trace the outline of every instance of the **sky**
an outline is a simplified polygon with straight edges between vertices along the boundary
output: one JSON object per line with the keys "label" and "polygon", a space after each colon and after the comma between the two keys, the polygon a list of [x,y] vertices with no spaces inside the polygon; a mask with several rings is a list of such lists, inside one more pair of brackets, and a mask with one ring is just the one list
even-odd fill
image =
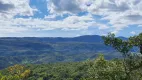
{"label": "sky", "polygon": [[114,33],[118,36],[122,36],[127,37],[137,35],[142,32],[142,0],[0,0],[0,37],[73,37],[85,35],[105,35],[110,32]]}

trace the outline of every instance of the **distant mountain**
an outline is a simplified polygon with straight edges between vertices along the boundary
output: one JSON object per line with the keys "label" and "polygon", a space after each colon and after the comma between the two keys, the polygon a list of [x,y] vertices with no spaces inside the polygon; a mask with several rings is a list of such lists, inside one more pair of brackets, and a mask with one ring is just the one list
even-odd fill
{"label": "distant mountain", "polygon": [[[40,37],[42,38],[36,37],[1,37],[0,40],[0,69],[6,67],[10,65],[18,64],[33,63],[44,63],[61,62],[80,61],[88,59],[92,59],[96,57],[99,53],[103,53],[104,54],[106,59],[120,58],[120,54],[110,47],[104,45],[103,41],[101,36],[95,35],[85,35],[87,36],[74,37],[70,38],[56,37]],[[128,38],[120,37],[121,38],[125,40]]]}
{"label": "distant mountain", "polygon": [[98,35],[84,35],[86,36],[72,37],[67,37],[69,38],[63,37],[23,37],[19,38],[15,37],[10,37],[0,38],[2,40],[10,40],[11,41],[18,40],[22,41],[20,40],[24,41],[22,40],[27,41],[36,41],[40,42],[38,41],[43,42],[53,42],[51,43],[56,42],[54,43],[61,42],[84,42],[93,43],[91,42],[99,43],[97,42],[102,43],[103,42],[102,37]]}
{"label": "distant mountain", "polygon": [[120,36],[121,37],[117,37],[123,40],[128,40],[128,38]]}
{"label": "distant mountain", "polygon": [[[96,35],[83,35],[85,36],[73,37],[1,37],[0,40],[16,41],[20,40],[18,41],[33,41],[36,42],[34,41],[39,42],[48,42],[52,43],[65,42],[80,42],[95,43],[103,43],[102,36]],[[127,38],[123,37],[117,37],[124,40],[127,40]]]}

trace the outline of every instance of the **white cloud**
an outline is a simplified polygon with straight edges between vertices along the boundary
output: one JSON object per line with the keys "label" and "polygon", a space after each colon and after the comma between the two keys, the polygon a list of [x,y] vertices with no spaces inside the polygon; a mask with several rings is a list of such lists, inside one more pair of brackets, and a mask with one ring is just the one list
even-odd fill
{"label": "white cloud", "polygon": [[91,15],[86,15],[88,16],[82,16],[80,17],[76,16],[72,16],[68,17],[63,20],[59,21],[61,20],[55,21],[51,21],[44,19],[46,20],[42,19],[31,19],[33,18],[29,19],[25,19],[21,18],[13,19],[13,23],[11,23],[15,26],[27,27],[32,29],[32,28],[44,30],[58,29],[69,30],[67,29],[71,30],[69,29],[74,30],[87,29],[90,25],[91,27],[94,22],[95,24],[94,20]]}
{"label": "white cloud", "polygon": [[[133,25],[135,24],[140,25],[142,24],[141,19],[142,21],[142,0],[50,0],[50,6],[48,6],[51,13],[53,12],[58,13],[64,14],[69,13],[76,14],[77,12],[78,10],[78,12],[85,11],[89,12],[90,14],[101,15],[103,20],[109,20],[109,24],[113,26],[115,32],[118,32],[126,27],[130,26],[128,25]],[[67,4],[72,3],[69,5]],[[73,6],[74,4],[76,6]],[[69,7],[71,7],[72,5],[72,8]],[[58,9],[55,8],[57,7]]]}
{"label": "white cloud", "polygon": [[[47,6],[49,13],[51,13],[43,19],[29,18],[16,18],[15,20],[14,16],[18,15],[25,16],[33,16],[35,11],[39,11],[35,8],[37,7],[31,7],[29,4],[29,0],[0,0],[0,19],[1,17],[0,24],[0,32],[3,33],[10,33],[21,32],[35,29],[36,30],[51,30],[55,29],[68,30],[84,30],[89,28],[90,27],[95,27],[95,29],[102,30],[108,30],[114,32],[112,33],[117,33],[130,25],[140,25],[138,26],[139,28],[142,24],[142,0],[47,0],[48,5]],[[93,16],[94,15],[98,15],[102,17],[102,18],[98,20],[108,20],[108,23],[102,23],[96,20]],[[64,14],[69,14],[69,16],[64,18],[65,19],[57,20],[56,21],[56,17]],[[88,12],[88,15],[81,16],[77,16],[77,13],[81,12],[85,12],[84,11]],[[132,33],[131,31],[132,35],[134,32]],[[110,25],[112,26],[107,26]]]}
{"label": "white cloud", "polygon": [[65,13],[76,13],[82,11],[79,5],[79,2],[76,0],[48,0],[48,8],[50,11],[50,13],[62,13],[60,14]]}
{"label": "white cloud", "polygon": [[22,33],[26,31],[33,30],[33,29],[38,31],[45,30],[51,30],[60,29],[65,31],[72,30],[86,30],[90,27],[95,27],[101,30],[108,29],[108,26],[105,25],[100,23],[96,23],[92,15],[85,15],[83,16],[70,16],[62,20],[57,20],[53,21],[55,20],[51,21],[46,19],[47,18],[43,19],[39,19],[27,18],[29,19],[19,18],[13,19],[7,20],[9,19],[5,20],[0,20],[1,27],[0,25],[1,31],[2,31],[7,33],[9,30],[9,33],[17,33],[21,32]]}
{"label": "white cloud", "polygon": [[[118,33],[118,32],[126,27],[128,27],[130,25],[136,25],[134,24],[138,25],[142,24],[141,19],[142,21],[142,0],[101,0],[98,2],[97,2],[98,0],[94,0],[94,2],[88,9],[90,13],[103,16],[102,20],[109,20],[109,24],[111,24],[112,25],[114,29],[114,33]],[[96,5],[95,7],[93,6]]]}
{"label": "white cloud", "polygon": [[50,13],[58,14],[62,15],[60,14],[67,14],[65,13],[74,14],[81,12],[86,11],[88,5],[89,7],[91,5],[91,1],[93,0],[47,0],[48,4],[48,6],[47,7]]}
{"label": "white cloud", "polygon": [[[33,16],[35,11],[37,11],[37,9],[35,8],[31,8],[29,4],[29,0],[0,0],[0,4],[1,2],[0,6],[1,4],[0,18],[12,18],[16,15],[27,16]],[[3,6],[3,11],[2,9]]]}
{"label": "white cloud", "polygon": [[44,19],[55,19],[57,15],[51,14],[53,15],[49,15],[47,16],[45,15]]}
{"label": "white cloud", "polygon": [[99,30],[108,29],[110,27],[104,24],[97,23],[97,24],[99,28]]}
{"label": "white cloud", "polygon": [[137,33],[134,31],[129,32],[133,35],[135,35]]}
{"label": "white cloud", "polygon": [[142,25],[138,25],[138,27],[142,27]]}

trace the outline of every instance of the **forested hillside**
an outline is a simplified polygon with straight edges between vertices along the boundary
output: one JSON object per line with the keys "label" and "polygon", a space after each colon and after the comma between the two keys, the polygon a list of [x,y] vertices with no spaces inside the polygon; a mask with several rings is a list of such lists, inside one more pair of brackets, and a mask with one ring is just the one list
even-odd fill
{"label": "forested hillside", "polygon": [[[105,60],[103,55],[99,55],[96,59],[92,60],[88,60],[81,62],[75,62],[59,63],[41,64],[34,64],[18,65],[12,66],[0,71],[0,79],[5,80],[127,80],[126,77],[125,68],[123,65],[123,61],[121,60],[116,59],[112,60]],[[142,71],[140,67],[139,69],[132,72],[131,76],[131,80],[142,80]]]}
{"label": "forested hillside", "polygon": [[[87,36],[83,36],[71,38],[47,38],[41,38],[29,37],[31,38],[25,37],[21,38],[11,37],[0,38],[0,69],[7,67],[11,65],[17,64],[34,63],[46,63],[61,62],[82,61],[88,59],[94,59],[98,54],[99,53],[103,53],[106,59],[108,59],[119,58],[120,56],[115,50],[110,47],[104,45],[103,41],[101,36],[94,35],[90,36],[89,35]],[[121,37],[124,39],[127,39],[125,38]],[[108,55],[111,54],[113,55]]]}
{"label": "forested hillside", "polygon": [[[63,43],[56,43],[48,44],[51,46],[48,51],[50,51],[50,49],[54,51],[58,51],[62,50],[67,52],[68,50],[68,53],[63,53],[61,54],[65,56],[63,58],[59,52],[51,53],[50,52],[50,56],[47,59],[47,55],[43,54],[44,55],[40,54],[36,59],[35,57],[35,62],[32,63],[32,59],[30,63],[30,61],[24,62],[24,65],[20,62],[13,66],[8,67],[2,70],[0,70],[0,79],[3,80],[142,80],[142,43],[141,45],[142,37],[142,33],[137,36],[130,37],[129,39],[125,40],[121,38],[116,38],[114,34],[109,33],[107,36],[103,36],[102,39],[104,40],[104,44],[108,46],[109,46],[107,51],[113,51],[114,49],[119,52],[119,53],[122,57],[117,59],[118,55],[114,55],[117,53],[110,52],[112,53],[108,55],[115,56],[113,55],[117,56],[112,58],[107,59],[106,54],[100,54],[96,57],[97,56],[92,57],[91,55],[87,53],[83,53],[83,52],[92,51],[97,48],[100,52],[99,47],[92,48],[94,45],[99,44],[98,46],[102,43],[88,43],[86,44],[82,42],[68,43],[67,42]],[[140,48],[139,49],[139,51],[135,52],[133,52],[134,47]],[[74,54],[71,52],[70,54],[70,49],[73,50]],[[57,63],[53,63],[55,58]],[[17,56],[17,57],[21,57],[21,55],[17,55]],[[28,54],[24,55],[28,57]],[[15,56],[10,55],[15,58],[16,54]],[[61,63],[62,60],[65,63]],[[103,49],[103,44],[101,46]],[[110,48],[111,45],[113,49]],[[48,62],[47,62],[48,60],[52,60]],[[41,63],[39,64],[34,64],[36,63]],[[105,45],[104,49],[106,49]],[[74,62],[70,62],[70,61],[74,61]],[[27,60],[28,58],[24,59]],[[75,61],[77,61],[79,62],[75,62]],[[49,64],[45,64],[45,63],[47,63]],[[81,51],[79,50],[82,49]],[[57,56],[55,57],[52,56]],[[71,58],[68,57],[73,57]],[[84,59],[89,59],[87,60]]]}

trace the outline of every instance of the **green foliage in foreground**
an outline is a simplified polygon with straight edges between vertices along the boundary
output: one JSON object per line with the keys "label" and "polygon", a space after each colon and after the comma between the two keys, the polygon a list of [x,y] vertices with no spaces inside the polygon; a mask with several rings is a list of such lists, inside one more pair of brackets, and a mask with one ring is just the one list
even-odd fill
{"label": "green foliage in foreground", "polygon": [[15,65],[10,67],[9,67],[6,69],[2,71],[1,70],[0,76],[0,80],[26,80],[29,76],[31,73],[31,71],[30,70],[25,68],[24,66],[20,65]]}
{"label": "green foliage in foreground", "polygon": [[[24,67],[18,66],[20,68],[15,67],[15,66],[7,68],[7,69],[2,70],[0,76],[0,80],[126,80],[126,75],[125,70],[123,65],[123,61],[121,60],[115,59],[117,60],[109,60],[109,61],[104,59],[103,55],[100,55],[99,57],[92,61],[88,60],[83,62],[77,62],[65,63],[47,64],[38,65],[34,64],[25,65]],[[139,70],[134,70],[131,75],[131,80],[142,80],[142,68],[137,69]]]}
{"label": "green foliage in foreground", "polygon": [[[127,40],[123,40],[115,37],[115,34],[113,34],[109,33],[107,36],[103,36],[104,41],[105,45],[111,46],[112,47],[121,53],[123,57],[123,61],[124,71],[126,74],[125,80],[132,80],[136,79],[136,80],[138,79],[131,77],[134,75],[132,75],[135,70],[139,70],[142,66],[142,55],[141,57],[142,53],[142,33],[139,34],[139,35],[131,37]],[[141,54],[136,53],[132,53],[131,50],[133,47],[138,47],[140,51],[138,52]]]}

